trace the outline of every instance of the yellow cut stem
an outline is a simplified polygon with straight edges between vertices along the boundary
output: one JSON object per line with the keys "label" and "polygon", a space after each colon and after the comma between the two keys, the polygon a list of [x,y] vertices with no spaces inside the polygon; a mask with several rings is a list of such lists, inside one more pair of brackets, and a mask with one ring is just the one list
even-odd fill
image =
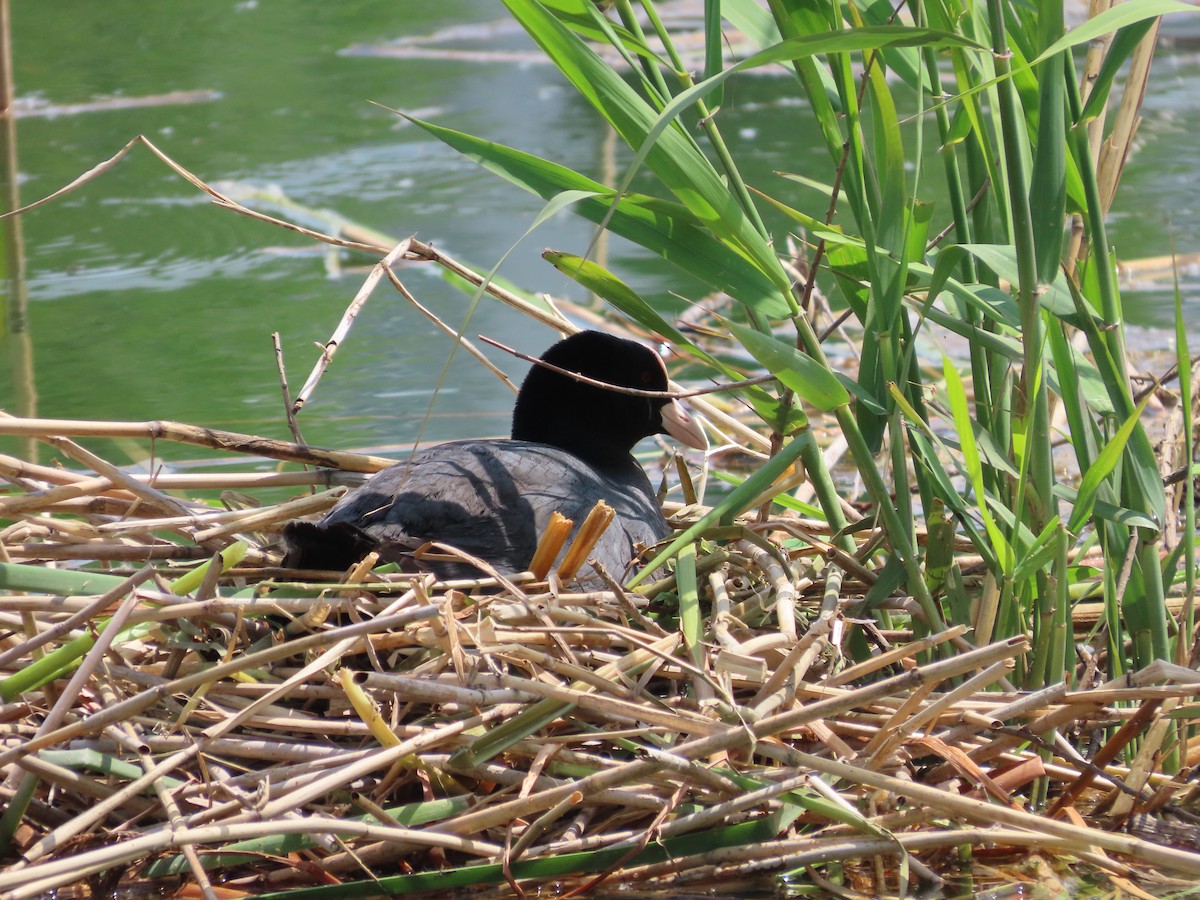
{"label": "yellow cut stem", "polygon": [[530,570],[538,580],[544,580],[570,532],[573,525],[573,520],[567,518],[556,510],[552,515],[550,521],[542,535],[529,566]]}
{"label": "yellow cut stem", "polygon": [[593,549],[597,541],[614,518],[616,511],[603,500],[599,500],[589,513],[557,571],[564,582],[572,580]]}

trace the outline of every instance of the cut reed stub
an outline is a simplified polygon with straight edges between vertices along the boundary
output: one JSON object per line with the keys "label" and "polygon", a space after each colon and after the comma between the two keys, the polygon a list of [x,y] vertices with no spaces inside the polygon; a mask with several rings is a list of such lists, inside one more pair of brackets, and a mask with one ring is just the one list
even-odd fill
{"label": "cut reed stub", "polygon": [[570,582],[591,553],[600,537],[615,517],[615,510],[601,499],[592,508],[559,566],[557,572],[563,582]]}
{"label": "cut reed stub", "polygon": [[545,579],[571,531],[574,522],[556,510],[551,514],[551,519],[541,537],[529,566],[530,570],[539,582]]}

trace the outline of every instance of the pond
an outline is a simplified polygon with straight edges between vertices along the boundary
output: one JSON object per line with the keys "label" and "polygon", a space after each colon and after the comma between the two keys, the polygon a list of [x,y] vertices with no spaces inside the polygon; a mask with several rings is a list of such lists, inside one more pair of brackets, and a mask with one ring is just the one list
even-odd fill
{"label": "pond", "polygon": [[[403,5],[377,0],[332,4],[310,0],[247,0],[188,5],[62,0],[52,5],[16,4],[12,10],[14,71],[21,112],[16,128],[20,202],[44,197],[107,158],[139,133],[207,182],[281,192],[290,203],[348,219],[398,239],[412,234],[485,271],[516,245],[499,274],[527,290],[583,300],[581,292],[538,258],[546,245],[581,253],[591,237],[590,225],[564,214],[523,239],[541,203],[459,156],[388,110],[396,108],[604,176],[611,151],[608,136],[588,107],[488,0]],[[280,333],[292,389],[301,383],[363,279],[369,258],[335,254],[301,237],[219,209],[140,146],[106,174],[21,219],[24,300],[10,295],[9,309],[27,302],[29,360],[10,344],[0,375],[0,408],[19,415],[126,420],[170,419],[243,432],[287,437],[271,333]],[[480,366],[458,353],[430,404],[452,344],[424,317],[386,286],[371,299],[300,420],[308,442],[340,448],[378,451],[411,443],[507,432],[511,393]],[[1124,260],[1200,251],[1200,194],[1193,188],[1200,157],[1200,62],[1178,48],[1159,56],[1135,155],[1116,203],[1112,236]],[[747,179],[780,190],[775,170],[828,172],[827,157],[779,98],[789,93],[780,76],[758,75],[732,81],[721,116],[726,135],[754,151]],[[667,304],[675,293],[696,300],[702,289],[616,239],[607,248],[609,264],[648,298]],[[486,299],[466,327],[533,353],[553,342],[552,334]],[[470,299],[429,266],[412,266],[402,274],[418,299],[455,328],[461,325]],[[1125,293],[1129,319],[1148,328],[1171,325],[1171,293],[1160,285]],[[1183,272],[1192,317],[1200,304],[1200,277]],[[493,354],[506,370],[518,377],[525,364]]]}

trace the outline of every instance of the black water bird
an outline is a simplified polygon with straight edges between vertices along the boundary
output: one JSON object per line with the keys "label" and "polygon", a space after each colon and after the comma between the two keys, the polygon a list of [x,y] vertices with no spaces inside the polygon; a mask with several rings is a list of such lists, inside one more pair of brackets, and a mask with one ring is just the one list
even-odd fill
{"label": "black water bird", "polygon": [[[542,533],[555,510],[574,521],[575,531],[600,499],[615,509],[615,517],[589,555],[617,578],[624,576],[637,548],[663,539],[670,532],[648,478],[630,451],[640,439],[663,432],[694,448],[707,447],[703,432],[676,401],[621,393],[591,385],[535,364],[522,383],[514,408],[511,440],[461,440],[429,447],[382,471],[345,497],[319,522],[296,521],[285,526],[286,567],[343,571],[374,549],[385,559],[412,569],[412,551],[430,540],[451,545],[509,574],[526,570]],[[593,331],[582,331],[555,344],[541,356],[545,362],[603,383],[650,391],[666,391],[668,378],[661,357],[640,343]],[[457,560],[428,562],[417,567],[434,571],[440,578],[473,577],[481,573],[470,564]],[[584,566],[577,583],[591,587],[601,586],[590,566]]]}

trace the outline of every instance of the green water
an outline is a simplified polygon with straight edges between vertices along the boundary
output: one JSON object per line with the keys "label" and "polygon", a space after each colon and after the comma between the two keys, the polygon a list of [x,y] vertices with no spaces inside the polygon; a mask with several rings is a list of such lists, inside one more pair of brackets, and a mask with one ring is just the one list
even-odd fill
{"label": "green water", "polygon": [[[58,113],[21,115],[16,126],[22,203],[47,195],[114,153],[139,133],[205,180],[277,187],[299,205],[326,209],[399,238],[412,233],[481,268],[488,269],[522,236],[541,203],[481,170],[373,103],[396,107],[602,175],[605,136],[590,110],[548,66],[524,61],[414,58],[412,39],[457,24],[493,22],[503,11],[489,0],[446,0],[437,4],[287,0],[169,4],[56,0],[55,4],[17,3],[12,10],[15,80],[22,103]],[[304,380],[316,357],[313,342],[326,340],[362,281],[365,259],[342,254],[339,264],[356,268],[331,277],[323,249],[302,238],[217,209],[142,148],[98,180],[21,220],[31,375],[21,372],[11,340],[0,373],[0,409],[23,415],[128,420],[167,419],[286,438],[271,332],[281,333],[293,390]],[[309,442],[349,449],[506,432],[511,393],[459,353],[428,418],[430,395],[451,349],[449,340],[385,286],[368,304],[300,421]],[[1158,62],[1139,143],[1113,218],[1113,237],[1123,258],[1169,253],[1168,222],[1179,252],[1200,251],[1200,197],[1194,183],[1200,157],[1200,64],[1179,52]],[[771,174],[776,169],[828,173],[828,159],[814,145],[795,109],[777,101],[790,92],[782,77],[736,79],[727,91],[722,126],[748,165],[747,178],[815,209],[819,197],[796,197]],[[584,299],[537,255],[546,246],[582,253],[591,235],[588,224],[562,216],[520,244],[500,273],[526,289]],[[667,303],[673,291],[698,298],[698,287],[618,241],[608,249],[610,264],[649,297]],[[553,334],[486,300],[468,327],[536,353],[553,340]],[[457,327],[469,300],[427,266],[402,273],[416,297]],[[524,36],[487,25],[436,46],[476,53],[528,49]],[[79,112],[73,105],[175,92],[207,92],[201,102]],[[1169,292],[1127,293],[1130,320],[1147,325],[1169,324]],[[1200,278],[1184,280],[1194,311]],[[400,55],[371,52],[400,39]],[[494,355],[518,377],[524,366]]]}

